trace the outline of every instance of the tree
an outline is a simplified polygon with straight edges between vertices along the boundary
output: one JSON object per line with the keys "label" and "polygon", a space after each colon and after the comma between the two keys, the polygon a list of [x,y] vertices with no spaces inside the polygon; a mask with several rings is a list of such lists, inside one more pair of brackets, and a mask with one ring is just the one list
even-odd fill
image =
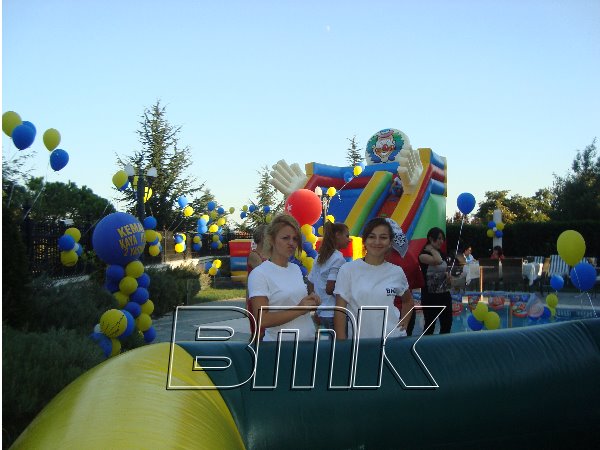
{"label": "tree", "polygon": [[29,217],[36,221],[49,221],[53,222],[63,219],[72,219],[77,227],[86,224],[90,224],[115,211],[114,206],[107,200],[93,193],[91,189],[86,186],[79,187],[74,183],[70,181],[66,183],[58,182],[44,183],[42,177],[31,177],[26,184],[26,202],[30,208]]}
{"label": "tree", "polygon": [[549,220],[549,214],[551,207],[552,193],[547,189],[539,189],[533,197],[524,197],[517,194],[510,197],[507,194],[511,191],[506,190],[485,192],[485,200],[479,204],[479,208],[476,215],[480,222],[485,224],[492,218],[494,210],[499,209],[502,211],[502,220],[504,223],[515,222],[543,222]]}
{"label": "tree", "polygon": [[[202,190],[204,183],[198,186],[196,178],[187,174],[187,169],[192,166],[191,151],[189,147],[179,147],[179,141],[178,137],[181,127],[176,127],[170,124],[166,117],[166,109],[157,101],[150,109],[146,108],[141,118],[138,134],[140,143],[142,148],[130,156],[123,159],[117,156],[117,162],[121,168],[128,162],[135,167],[137,172],[145,174],[150,167],[155,167],[157,171],[157,176],[152,185],[152,195],[145,203],[145,213],[153,215],[157,220],[159,230],[181,219],[181,211],[174,207],[178,198],[183,194],[189,199]],[[133,189],[128,189],[124,194],[130,212],[136,216],[136,194]]]}
{"label": "tree", "polygon": [[269,207],[271,216],[277,214],[283,210],[284,202],[280,194],[269,182],[271,178],[268,166],[264,166],[257,172],[260,176],[259,183],[255,191],[257,195],[257,200],[251,202],[257,209],[255,213],[248,213],[247,218],[245,223],[239,226],[239,230],[246,231],[252,230],[262,223],[265,223],[266,213],[262,210],[265,206]]}
{"label": "tree", "polygon": [[346,139],[350,142],[350,146],[347,150],[347,154],[346,159],[350,166],[355,166],[363,161],[364,157],[363,153],[358,149],[358,143],[356,140],[356,136],[351,137]]}
{"label": "tree", "polygon": [[600,216],[600,155],[597,156],[596,138],[582,151],[578,149],[570,171],[563,177],[555,175],[554,188],[556,195],[552,203],[552,218],[556,220],[573,220],[596,219]]}

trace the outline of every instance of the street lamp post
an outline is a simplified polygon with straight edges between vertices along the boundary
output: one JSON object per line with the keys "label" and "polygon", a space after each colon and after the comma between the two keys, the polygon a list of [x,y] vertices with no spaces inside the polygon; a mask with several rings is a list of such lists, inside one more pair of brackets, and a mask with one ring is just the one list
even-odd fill
{"label": "street lamp post", "polygon": [[[149,189],[157,176],[157,170],[154,166],[148,169],[145,174],[141,169],[141,160],[138,164],[137,186],[135,190],[136,194],[136,208],[138,219],[142,224],[146,216],[145,215],[145,198],[146,180]],[[124,169],[133,188],[134,183],[136,176],[136,171],[132,164],[127,164]]]}

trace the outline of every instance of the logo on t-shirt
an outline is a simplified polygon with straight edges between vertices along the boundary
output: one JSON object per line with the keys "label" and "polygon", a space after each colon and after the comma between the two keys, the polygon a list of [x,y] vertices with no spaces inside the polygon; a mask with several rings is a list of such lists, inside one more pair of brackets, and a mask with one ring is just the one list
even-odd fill
{"label": "logo on t-shirt", "polygon": [[386,288],[386,296],[394,296],[394,297],[398,295],[397,292],[397,288]]}

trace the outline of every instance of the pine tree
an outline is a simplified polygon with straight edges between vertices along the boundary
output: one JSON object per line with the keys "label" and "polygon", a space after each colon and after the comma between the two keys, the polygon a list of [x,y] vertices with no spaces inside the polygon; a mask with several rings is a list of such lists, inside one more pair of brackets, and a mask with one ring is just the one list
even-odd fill
{"label": "pine tree", "polygon": [[268,166],[264,166],[257,172],[260,177],[259,183],[255,191],[257,196],[255,201],[250,201],[257,209],[252,213],[248,212],[246,222],[240,225],[239,230],[246,231],[252,230],[259,225],[264,223],[267,215],[264,211],[265,206],[269,206],[271,217],[282,211],[284,202],[279,193],[269,182],[271,178]]}
{"label": "pine tree", "polygon": [[[191,151],[188,146],[180,147],[178,137],[181,127],[176,127],[169,123],[166,117],[165,109],[158,100],[150,109],[146,108],[139,123],[140,127],[137,131],[141,148],[131,156],[124,158],[117,157],[118,166],[123,168],[126,163],[132,164],[138,172],[146,173],[150,167],[155,167],[157,171],[157,176],[151,186],[152,196],[145,202],[145,209],[146,215],[153,215],[157,220],[158,224],[157,229],[171,227],[174,223],[179,222],[183,216],[177,204],[177,199],[183,194],[190,200],[198,192],[202,190],[204,184],[198,185],[196,178],[187,174],[187,170],[192,164]],[[131,186],[124,192],[129,212],[136,216],[136,194]],[[192,218],[185,221],[191,222]]]}
{"label": "pine tree", "polygon": [[362,152],[358,149],[358,143],[356,140],[356,135],[351,138],[346,138],[350,142],[350,146],[347,150],[347,154],[346,159],[350,166],[355,166],[364,160]]}

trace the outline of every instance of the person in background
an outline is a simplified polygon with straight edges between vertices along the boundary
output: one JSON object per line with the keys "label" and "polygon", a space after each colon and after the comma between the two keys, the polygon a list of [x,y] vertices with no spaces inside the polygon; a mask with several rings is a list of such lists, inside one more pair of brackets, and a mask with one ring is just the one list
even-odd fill
{"label": "person in background", "polygon": [[326,329],[334,329],[333,321],[334,313],[334,309],[323,309],[323,307],[333,307],[336,303],[333,294],[339,269],[346,262],[340,250],[346,248],[350,242],[349,231],[348,227],[343,223],[335,223],[327,222],[324,227],[324,234],[317,260],[308,276],[308,282],[309,292],[315,292],[321,298],[321,305],[317,311],[315,318],[322,327]]}
{"label": "person in background", "polygon": [[[301,234],[299,225],[293,217],[286,214],[281,214],[273,219],[266,231],[265,238],[265,249],[270,252],[270,258],[251,271],[248,280],[248,293],[253,309],[253,314],[259,321],[259,326],[265,327],[264,341],[276,341],[281,328],[298,330],[298,340],[315,340],[315,328],[309,313],[320,305],[320,298],[314,293],[308,294],[302,273],[298,265],[290,262],[290,258],[296,254],[301,241]],[[263,308],[268,306],[287,307],[301,306],[305,308],[299,309],[273,309]],[[295,336],[290,333],[282,333],[281,340],[294,340]]]}
{"label": "person in background", "polygon": [[466,264],[469,264],[476,261],[472,254],[472,250],[471,246],[467,245],[464,245],[463,256],[465,260]]}
{"label": "person in background", "polygon": [[427,243],[423,248],[419,256],[420,266],[425,279],[425,285],[421,291],[421,306],[445,306],[444,310],[440,313],[439,308],[423,308],[425,334],[433,334],[435,326],[436,317],[439,313],[440,330],[440,334],[450,333],[452,325],[452,310],[450,288],[450,275],[448,268],[446,255],[442,251],[442,247],[445,241],[445,234],[440,228],[434,227],[429,230],[427,234]]}
{"label": "person in background", "polygon": [[[361,332],[361,338],[401,337],[406,336],[406,327],[409,321],[414,303],[407,279],[402,268],[385,260],[387,253],[391,251],[394,234],[392,227],[385,218],[374,218],[365,225],[362,236],[366,253],[364,258],[354,260],[343,265],[339,271],[334,292],[336,296],[336,306],[347,308],[358,320],[358,312],[361,307],[366,306],[387,307],[387,319],[385,330],[381,330],[381,319],[379,315],[367,312],[362,314],[360,326]],[[346,324],[347,317],[344,312],[336,310],[334,316],[334,327],[336,334],[336,339],[343,340],[347,338]],[[393,303],[398,296],[401,300],[401,313]],[[357,332],[350,327],[352,333]]]}
{"label": "person in background", "polygon": [[[247,258],[247,272],[249,277],[252,270],[268,259],[268,253],[264,247],[264,237],[267,226],[264,224],[260,224],[254,231],[252,236],[253,238],[253,246]],[[252,304],[249,298],[247,288],[246,293],[246,307],[247,311],[252,312],[253,311]],[[250,331],[252,335],[254,335],[255,329],[255,322],[249,318],[250,324]],[[262,339],[264,335],[264,326],[261,330],[259,338]]]}
{"label": "person in background", "polygon": [[504,258],[503,250],[501,246],[495,246],[490,257],[492,259],[496,259],[503,260]]}

